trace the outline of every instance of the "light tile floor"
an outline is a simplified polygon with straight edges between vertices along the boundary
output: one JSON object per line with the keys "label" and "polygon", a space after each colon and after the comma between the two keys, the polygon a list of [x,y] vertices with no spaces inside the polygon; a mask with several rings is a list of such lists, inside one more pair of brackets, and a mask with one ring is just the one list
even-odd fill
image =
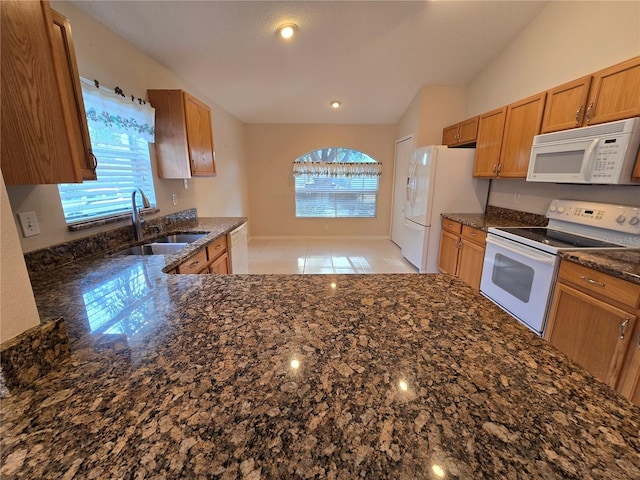
{"label": "light tile floor", "polygon": [[302,274],[335,274],[370,273],[417,273],[417,271],[407,260],[402,257],[400,248],[389,240],[371,239],[261,239],[257,238],[249,241],[249,273]]}

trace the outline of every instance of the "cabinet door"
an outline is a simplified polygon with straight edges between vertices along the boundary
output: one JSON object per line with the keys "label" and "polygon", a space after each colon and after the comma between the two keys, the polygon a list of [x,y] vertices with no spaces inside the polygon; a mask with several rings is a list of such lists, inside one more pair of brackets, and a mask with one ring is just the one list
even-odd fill
{"label": "cabinet door", "polygon": [[499,161],[506,116],[506,107],[498,109],[479,116],[479,120],[473,176],[476,177],[495,177],[497,174],[497,169]]}
{"label": "cabinet door", "polygon": [[442,144],[444,145],[451,146],[457,144],[458,140],[459,124],[455,124],[444,128],[443,131]]}
{"label": "cabinet door", "polygon": [[631,339],[626,356],[618,384],[616,388],[621,394],[640,407],[640,322],[636,322],[636,327]]}
{"label": "cabinet door", "polygon": [[229,261],[228,254],[225,252],[212,263],[209,268],[209,273],[216,274],[229,274]]}
{"label": "cabinet door", "polygon": [[559,282],[554,295],[547,333],[544,338],[599,379],[615,388],[636,320],[635,316]]}
{"label": "cabinet door", "polygon": [[459,248],[458,248],[460,237],[444,230],[441,231],[439,254],[438,263],[438,268],[441,273],[446,273],[456,275],[458,262]]}
{"label": "cabinet door", "polygon": [[500,156],[500,164],[497,171],[500,177],[515,178],[525,178],[527,174],[533,137],[540,133],[541,124],[546,93],[542,93],[514,103],[507,107],[505,127]]}
{"label": "cabinet door", "polygon": [[477,138],[479,118],[477,116],[470,119],[464,121],[459,124],[458,144],[470,144],[476,142]]}
{"label": "cabinet door", "polygon": [[6,184],[37,184],[78,182],[82,180],[81,166],[83,153],[77,150],[72,143],[70,129],[72,118],[69,107],[63,105],[61,90],[52,49],[53,40],[51,15],[48,2],[11,1],[3,0],[0,4],[0,27],[1,113],[1,168]]}
{"label": "cabinet door", "polygon": [[640,115],[640,55],[627,61],[595,73],[586,114],[585,124],[595,124],[623,119]]}
{"label": "cabinet door", "polygon": [[86,116],[72,38],[71,27],[67,18],[51,9],[52,21],[53,50],[56,63],[59,67],[59,73],[61,77],[61,91],[63,107],[69,107],[69,115],[74,119],[70,124],[69,134],[75,149],[83,154],[80,166],[83,180],[96,180],[96,159],[93,154],[86,120]]}
{"label": "cabinet door", "polygon": [[458,277],[464,281],[477,291],[479,291],[485,251],[485,248],[475,243],[473,243],[463,238],[461,241],[461,245],[458,269]]}
{"label": "cabinet door", "polygon": [[573,128],[581,126],[584,118],[592,76],[587,76],[554,88],[548,91],[545,103],[541,133],[545,133]]}
{"label": "cabinet door", "polygon": [[214,176],[216,173],[214,159],[214,149],[210,111],[209,107],[190,95],[186,93],[184,94],[186,123],[189,155],[191,167],[191,172],[193,176]]}

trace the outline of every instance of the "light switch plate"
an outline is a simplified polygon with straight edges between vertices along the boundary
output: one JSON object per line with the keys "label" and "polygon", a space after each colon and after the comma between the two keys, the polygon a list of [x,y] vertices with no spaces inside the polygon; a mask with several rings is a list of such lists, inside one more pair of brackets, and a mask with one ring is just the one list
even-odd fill
{"label": "light switch plate", "polygon": [[19,219],[23,234],[24,237],[29,237],[39,235],[40,231],[35,212],[25,212],[17,214]]}

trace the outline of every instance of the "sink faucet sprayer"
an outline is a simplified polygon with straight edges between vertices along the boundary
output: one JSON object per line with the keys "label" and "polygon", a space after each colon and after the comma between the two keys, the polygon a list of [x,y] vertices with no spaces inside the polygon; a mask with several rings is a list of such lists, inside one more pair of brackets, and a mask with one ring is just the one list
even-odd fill
{"label": "sink faucet sprayer", "polygon": [[136,204],[136,194],[138,190],[141,195],[143,204],[143,208],[150,208],[150,203],[148,199],[142,190],[139,188],[133,191],[132,196],[132,221],[134,229],[135,237],[136,241],[142,241],[142,221],[141,216]]}

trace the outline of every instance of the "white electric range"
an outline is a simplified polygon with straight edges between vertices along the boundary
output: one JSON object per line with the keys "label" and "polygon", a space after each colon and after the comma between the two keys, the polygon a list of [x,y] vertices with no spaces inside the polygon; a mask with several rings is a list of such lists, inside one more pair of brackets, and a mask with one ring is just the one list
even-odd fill
{"label": "white electric range", "polygon": [[489,228],[480,289],[483,294],[539,335],[543,334],[550,305],[560,260],[559,253],[565,250],[640,247],[640,207],[626,206],[582,201],[552,200],[546,215],[549,220],[547,228],[535,227]]}

